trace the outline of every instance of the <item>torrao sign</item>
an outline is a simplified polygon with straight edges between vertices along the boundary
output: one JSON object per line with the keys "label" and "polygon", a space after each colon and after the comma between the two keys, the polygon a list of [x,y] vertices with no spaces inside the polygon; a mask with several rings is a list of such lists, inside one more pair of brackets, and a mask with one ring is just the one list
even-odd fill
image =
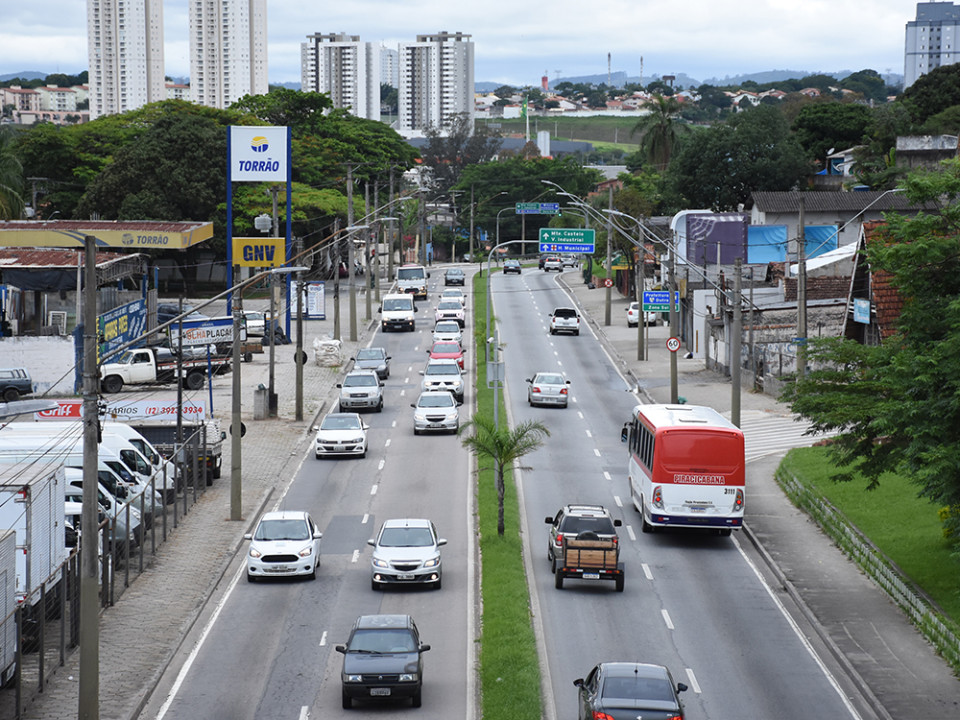
{"label": "torrao sign", "polygon": [[266,127],[230,126],[230,182],[287,182],[288,176],[287,162],[288,154],[288,127]]}

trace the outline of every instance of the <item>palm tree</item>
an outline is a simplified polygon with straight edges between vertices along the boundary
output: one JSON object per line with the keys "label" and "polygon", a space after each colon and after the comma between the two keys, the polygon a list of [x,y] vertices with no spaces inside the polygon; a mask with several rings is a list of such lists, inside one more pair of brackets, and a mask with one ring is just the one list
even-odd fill
{"label": "palm tree", "polygon": [[631,136],[639,132],[641,149],[649,162],[660,172],[666,169],[680,132],[688,131],[688,126],[678,124],[675,119],[680,115],[681,106],[674,96],[655,95],[652,102],[646,105],[650,112],[639,119],[631,130]]}
{"label": "palm tree", "polygon": [[21,163],[15,153],[13,133],[7,128],[0,128],[0,219],[7,220],[20,218],[24,205],[21,191],[23,184],[23,172]]}
{"label": "palm tree", "polygon": [[493,462],[496,472],[496,485],[498,500],[498,535],[503,536],[505,531],[504,520],[505,471],[507,466],[541,446],[544,437],[550,435],[548,429],[541,423],[533,421],[525,421],[513,429],[495,426],[491,418],[485,416],[475,415],[472,420],[462,425],[458,433],[462,435],[467,428],[473,428],[473,435],[462,437],[461,443],[479,457],[487,458]]}

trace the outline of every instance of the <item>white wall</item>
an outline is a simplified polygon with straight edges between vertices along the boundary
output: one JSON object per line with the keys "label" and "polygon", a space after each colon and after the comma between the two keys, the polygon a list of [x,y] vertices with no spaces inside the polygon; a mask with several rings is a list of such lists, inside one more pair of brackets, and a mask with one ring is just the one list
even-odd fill
{"label": "white wall", "polygon": [[50,390],[50,395],[63,396],[73,396],[75,379],[74,362],[74,342],[70,336],[41,336],[39,337],[11,337],[0,339],[0,365],[7,367],[24,367],[30,373],[36,396]]}

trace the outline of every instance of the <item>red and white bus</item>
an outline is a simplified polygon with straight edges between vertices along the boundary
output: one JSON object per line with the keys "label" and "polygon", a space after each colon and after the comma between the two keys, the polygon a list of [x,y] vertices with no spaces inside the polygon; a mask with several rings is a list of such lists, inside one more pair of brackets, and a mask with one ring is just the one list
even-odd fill
{"label": "red and white bus", "polygon": [[742,526],[744,509],[745,471],[744,437],[742,431],[712,408],[688,405],[639,405],[633,409],[631,420],[623,427],[622,438],[629,446],[628,476],[631,500],[642,516],[642,532],[651,532],[662,527],[702,528],[716,529],[723,536]]}

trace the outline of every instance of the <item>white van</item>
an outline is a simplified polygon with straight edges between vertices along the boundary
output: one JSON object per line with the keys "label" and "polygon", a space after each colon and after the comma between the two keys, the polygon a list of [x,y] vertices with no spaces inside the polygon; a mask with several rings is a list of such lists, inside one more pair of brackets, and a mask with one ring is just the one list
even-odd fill
{"label": "white van", "polygon": [[[130,528],[127,528],[127,507],[110,493],[107,487],[98,482],[98,505],[108,517],[116,520],[116,535],[118,539],[127,538],[132,544],[137,545],[142,535],[142,526],[140,513],[133,505],[129,509]],[[71,468],[63,468],[63,474],[65,479],[64,486],[65,501],[80,503],[82,508],[83,470]]]}
{"label": "white van", "polygon": [[397,269],[397,287],[399,292],[412,294],[418,299],[426,299],[428,289],[427,280],[430,276],[429,272],[421,265],[411,264],[405,264]]}
{"label": "white van", "polygon": [[404,330],[415,331],[415,314],[417,310],[413,295],[407,294],[388,294],[383,297],[379,311],[381,315],[381,327],[384,332],[391,330]]}

